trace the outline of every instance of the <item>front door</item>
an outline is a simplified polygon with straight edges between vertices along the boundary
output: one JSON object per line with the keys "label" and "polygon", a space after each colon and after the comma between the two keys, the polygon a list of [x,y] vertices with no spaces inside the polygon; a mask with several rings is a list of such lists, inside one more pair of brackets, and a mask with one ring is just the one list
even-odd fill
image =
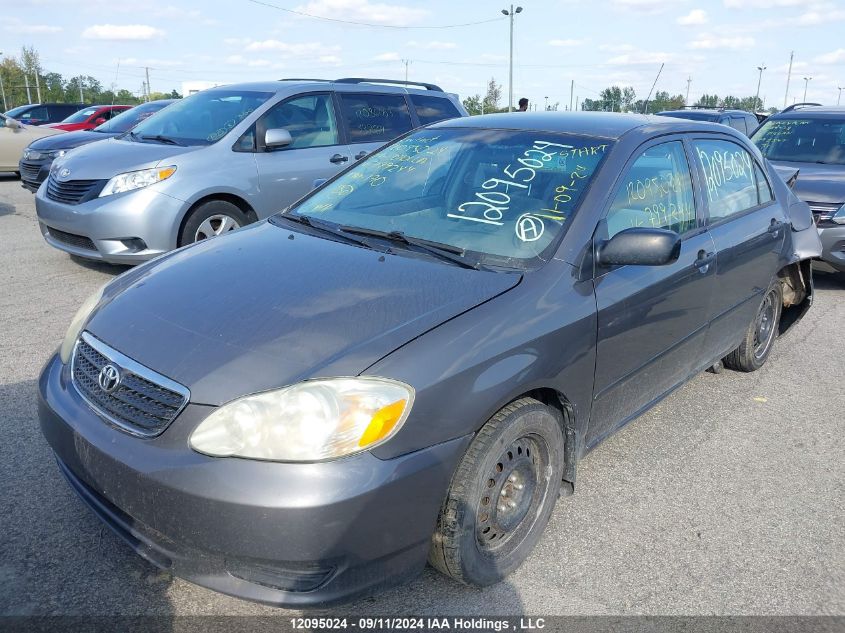
{"label": "front door", "polygon": [[621,266],[597,269],[595,278],[598,324],[594,399],[587,439],[588,446],[596,443],[688,377],[701,354],[707,327],[714,287],[715,247],[696,210],[694,190],[683,142],[679,139],[649,145],[632,160],[597,231],[596,239],[606,239],[627,228],[646,226],[673,230],[682,237],[681,254],[676,262],[662,266]]}
{"label": "front door", "polygon": [[786,231],[790,230],[785,211],[775,199],[765,174],[753,156],[739,143],[727,138],[693,139],[693,160],[706,195],[709,231],[715,243],[717,252],[716,275],[716,291],[706,349],[711,358],[722,356],[738,346],[747,327],[755,317],[765,292],[783,264],[781,260]]}
{"label": "front door", "polygon": [[[256,123],[256,152],[255,157],[259,180],[259,191],[256,209],[260,217],[266,217],[285,208],[312,190],[316,181],[331,178],[352,162],[348,146],[341,143],[331,92],[300,95],[281,102],[266,112]],[[267,129],[286,129],[293,139],[290,145],[277,149],[267,148],[264,144],[264,136]]]}

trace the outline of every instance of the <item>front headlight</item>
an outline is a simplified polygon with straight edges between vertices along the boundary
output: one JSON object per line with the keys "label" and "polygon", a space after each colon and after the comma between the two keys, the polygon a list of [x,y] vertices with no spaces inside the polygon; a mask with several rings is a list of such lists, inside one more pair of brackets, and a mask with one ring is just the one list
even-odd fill
{"label": "front headlight", "polygon": [[845,225],[845,205],[844,203],[837,212],[833,215],[831,219],[833,222],[841,225]]}
{"label": "front headlight", "polygon": [[105,284],[100,289],[86,299],[80,307],[73,318],[63,340],[60,350],[60,356],[62,363],[67,364],[70,360],[74,346],[81,332],[85,326],[91,313],[101,301],[104,292]]}
{"label": "front headlight", "polygon": [[332,459],[370,449],[384,442],[399,430],[409,414],[414,398],[414,388],[401,382],[375,377],[321,379],[306,381],[281,389],[240,398],[220,407],[196,428],[190,438],[190,445],[194,450],[211,456],[224,457],[232,456],[272,461],[319,461]]}
{"label": "front headlight", "polygon": [[130,191],[141,188],[160,182],[169,178],[176,172],[176,166],[167,166],[128,172],[116,175],[108,181],[99,196],[102,197],[114,194]]}
{"label": "front headlight", "polygon": [[24,160],[54,159],[63,157],[67,154],[68,150],[64,149],[45,151],[41,151],[28,148],[24,150],[23,157]]}

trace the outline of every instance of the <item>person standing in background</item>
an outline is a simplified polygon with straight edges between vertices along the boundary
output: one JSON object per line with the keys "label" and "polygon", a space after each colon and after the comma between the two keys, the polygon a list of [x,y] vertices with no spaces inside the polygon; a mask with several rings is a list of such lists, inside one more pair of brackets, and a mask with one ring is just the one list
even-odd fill
{"label": "person standing in background", "polygon": [[518,111],[523,112],[527,111],[528,110],[529,100],[524,97],[519,100],[518,105]]}

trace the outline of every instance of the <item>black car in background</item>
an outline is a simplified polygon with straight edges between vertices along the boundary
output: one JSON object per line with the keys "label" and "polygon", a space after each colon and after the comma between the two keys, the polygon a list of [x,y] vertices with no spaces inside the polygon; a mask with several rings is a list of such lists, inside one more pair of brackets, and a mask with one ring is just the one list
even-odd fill
{"label": "black car in background", "polygon": [[71,149],[93,142],[114,137],[127,132],[139,123],[170,104],[174,100],[157,100],[137,106],[122,113],[92,130],[72,132],[38,139],[31,143],[24,151],[19,166],[22,186],[34,193],[48,176],[53,160],[64,155]]}
{"label": "black car in background", "polygon": [[758,127],[759,121],[758,117],[753,113],[740,110],[714,109],[693,107],[679,110],[663,111],[656,114],[663,116],[718,123],[730,126],[748,137]]}
{"label": "black car in background", "polygon": [[836,271],[845,272],[845,107],[834,107],[799,104],[772,116],[752,135],[752,139],[785,180],[795,180],[793,188],[797,196],[809,204],[819,231],[823,249],[821,259]]}
{"label": "black car in background", "polygon": [[34,126],[60,122],[87,106],[86,104],[78,103],[73,104],[65,103],[45,103],[43,104],[33,104],[23,105],[12,109],[4,113],[8,117],[13,118],[25,124]]}

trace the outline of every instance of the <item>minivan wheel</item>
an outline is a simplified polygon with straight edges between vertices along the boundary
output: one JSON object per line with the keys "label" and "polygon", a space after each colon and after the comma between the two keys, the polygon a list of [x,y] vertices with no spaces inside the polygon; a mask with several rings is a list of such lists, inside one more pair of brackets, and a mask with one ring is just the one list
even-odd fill
{"label": "minivan wheel", "polygon": [[429,563],[441,572],[463,583],[484,586],[501,581],[526,559],[540,538],[558,498],[564,464],[561,412],[527,396],[515,401],[503,408],[484,425],[470,444],[455,473],[438,518],[429,553]]}
{"label": "minivan wheel", "polygon": [[754,371],[763,366],[769,356],[775,340],[778,336],[779,324],[783,303],[781,282],[777,278],[770,286],[763,298],[754,320],[748,325],[742,344],[723,359],[726,367],[736,370],[746,372]]}
{"label": "minivan wheel", "polygon": [[192,243],[227,233],[246,225],[249,221],[246,215],[235,205],[229,202],[221,200],[211,200],[200,205],[192,211],[185,222],[179,237],[179,247]]}

